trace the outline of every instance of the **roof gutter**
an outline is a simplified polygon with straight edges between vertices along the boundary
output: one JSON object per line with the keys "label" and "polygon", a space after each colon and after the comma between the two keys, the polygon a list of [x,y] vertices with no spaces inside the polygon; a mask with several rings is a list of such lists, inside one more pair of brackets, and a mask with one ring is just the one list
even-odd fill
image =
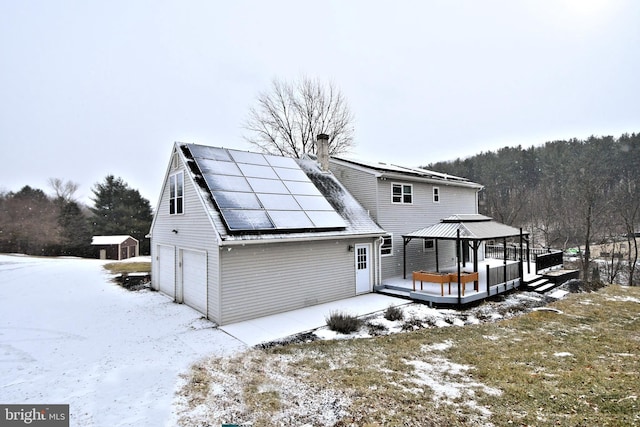
{"label": "roof gutter", "polygon": [[321,241],[341,239],[353,239],[376,238],[386,235],[385,231],[378,233],[359,234],[351,235],[342,235],[320,236],[313,236],[297,238],[277,238],[265,239],[231,240],[222,240],[219,246],[223,247],[227,247],[251,245],[261,244],[280,243],[293,243],[298,242]]}
{"label": "roof gutter", "polygon": [[468,181],[450,180],[431,178],[417,176],[398,173],[389,172],[386,172],[376,175],[381,178],[394,179],[408,181],[415,181],[443,185],[447,185],[463,187],[468,188],[474,188],[479,190],[485,187],[480,184],[474,182]]}

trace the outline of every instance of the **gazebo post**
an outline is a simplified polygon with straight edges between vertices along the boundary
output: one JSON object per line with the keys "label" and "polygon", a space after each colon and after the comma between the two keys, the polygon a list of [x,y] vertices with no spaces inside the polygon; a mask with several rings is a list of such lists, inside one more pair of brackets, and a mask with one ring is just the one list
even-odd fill
{"label": "gazebo post", "polygon": [[506,291],[507,273],[507,259],[508,255],[507,246],[507,242],[506,238],[503,238],[504,253],[503,268],[503,278],[505,282],[505,289]]}
{"label": "gazebo post", "polygon": [[461,287],[460,289],[461,282],[460,277],[461,275],[460,256],[461,249],[460,244],[460,231],[458,228],[457,232],[456,243],[457,253],[456,251],[457,259],[457,266],[458,298],[458,305],[461,306]]}
{"label": "gazebo post", "polygon": [[[530,239],[523,236],[522,238],[524,238],[526,244],[527,254],[526,258],[527,260],[527,273],[529,274],[531,273],[530,264],[530,249],[529,245]],[[521,232],[522,234],[522,230],[521,228]]]}
{"label": "gazebo post", "polygon": [[523,253],[523,231],[521,227],[520,229],[520,259],[519,266],[520,284],[522,285],[524,282],[524,271],[523,264],[524,260]]}
{"label": "gazebo post", "polygon": [[[473,265],[473,270],[474,272],[478,272],[478,277],[479,279],[478,262],[478,250],[480,245],[480,241],[478,240],[474,240],[472,241],[473,247],[473,258],[474,256]],[[474,281],[474,291],[476,288],[479,292],[479,281],[477,280],[478,281]]]}

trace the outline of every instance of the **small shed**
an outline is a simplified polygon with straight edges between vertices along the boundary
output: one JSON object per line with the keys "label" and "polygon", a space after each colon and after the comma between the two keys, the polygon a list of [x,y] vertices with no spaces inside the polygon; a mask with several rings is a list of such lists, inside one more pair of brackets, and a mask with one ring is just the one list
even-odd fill
{"label": "small shed", "polygon": [[119,260],[135,257],[139,255],[139,241],[129,235],[113,235],[109,236],[93,236],[91,245],[96,247],[100,259]]}

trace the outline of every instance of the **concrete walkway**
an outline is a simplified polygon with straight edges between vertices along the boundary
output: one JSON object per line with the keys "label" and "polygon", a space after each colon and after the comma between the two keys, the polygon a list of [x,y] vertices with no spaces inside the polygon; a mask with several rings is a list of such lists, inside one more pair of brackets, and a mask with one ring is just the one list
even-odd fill
{"label": "concrete walkway", "polygon": [[326,318],[332,311],[340,311],[353,315],[361,316],[384,310],[391,305],[395,306],[411,303],[403,299],[372,293],[337,301],[246,321],[240,322],[219,327],[222,330],[242,342],[250,346],[280,339],[296,334],[313,330],[326,325]]}

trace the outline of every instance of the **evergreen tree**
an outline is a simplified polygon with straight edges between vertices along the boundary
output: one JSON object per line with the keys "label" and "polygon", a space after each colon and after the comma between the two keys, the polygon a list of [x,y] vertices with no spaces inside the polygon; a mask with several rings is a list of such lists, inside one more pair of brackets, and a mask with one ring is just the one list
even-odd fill
{"label": "evergreen tree", "polygon": [[93,214],[91,219],[93,235],[130,235],[140,241],[140,254],[149,254],[149,242],[145,237],[150,229],[152,218],[152,210],[149,201],[142,197],[138,191],[129,187],[121,178],[117,178],[109,174],[102,183],[97,183],[92,190],[94,194],[92,200],[95,206],[90,209]]}
{"label": "evergreen tree", "polygon": [[83,256],[90,256],[92,251],[90,244],[92,235],[86,216],[77,202],[73,201],[68,201],[59,197],[56,201],[59,207],[59,215],[58,222],[61,230],[60,255]]}

